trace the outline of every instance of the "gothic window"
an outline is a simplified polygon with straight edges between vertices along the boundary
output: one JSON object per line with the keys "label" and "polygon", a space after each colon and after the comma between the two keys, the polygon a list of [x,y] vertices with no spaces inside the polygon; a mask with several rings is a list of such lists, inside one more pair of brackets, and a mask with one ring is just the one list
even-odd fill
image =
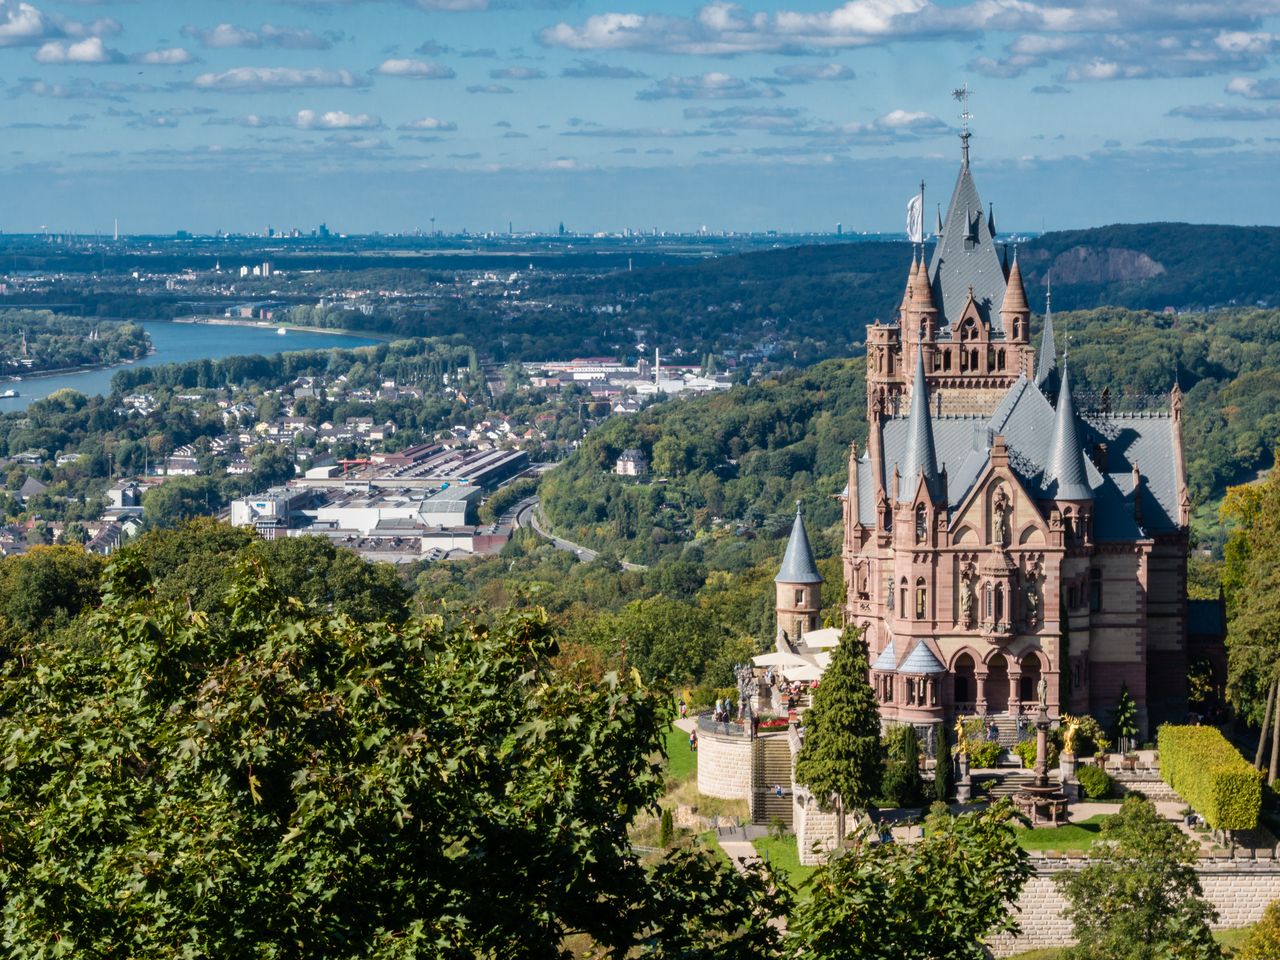
{"label": "gothic window", "polygon": [[1089,608],[1092,613],[1101,612],[1103,595],[1102,572],[1101,568],[1093,568],[1090,572],[1089,601]]}
{"label": "gothic window", "polygon": [[893,368],[894,364],[893,359],[894,356],[892,351],[886,351],[887,357],[887,373],[891,375],[893,374]]}
{"label": "gothic window", "polygon": [[994,592],[994,621],[999,622],[1004,619],[1004,592],[1002,584],[996,584]]}
{"label": "gothic window", "polygon": [[993,602],[993,592],[991,584],[985,584],[983,590],[984,621],[989,622],[993,620],[994,607]]}
{"label": "gothic window", "polygon": [[962,326],[961,335],[962,342],[970,341],[976,338],[978,334],[976,323],[971,316]]}
{"label": "gothic window", "polygon": [[971,370],[976,370],[978,367],[978,353],[977,349],[972,349],[970,352],[970,361],[969,365]]}
{"label": "gothic window", "polygon": [[949,371],[952,369],[952,355],[950,350],[946,350],[942,355],[943,371]]}
{"label": "gothic window", "polygon": [[1067,508],[1063,513],[1063,521],[1062,519],[1064,540],[1071,541],[1074,539],[1074,519],[1071,508]]}
{"label": "gothic window", "polygon": [[918,578],[916,582],[915,607],[915,616],[917,620],[921,620],[925,619],[926,607],[926,588],[924,578]]}
{"label": "gothic window", "polygon": [[1002,349],[997,352],[996,359],[996,365],[998,370],[1002,371],[1005,369],[1006,359],[1005,351]]}
{"label": "gothic window", "polygon": [[900,587],[900,611],[904,619],[907,615],[908,605],[908,596],[907,598],[908,589],[907,580],[903,577]]}
{"label": "gothic window", "polygon": [[927,517],[925,505],[921,504],[917,506],[915,514],[915,535],[917,544],[925,541],[927,533]]}
{"label": "gothic window", "polygon": [[1015,318],[1013,322],[1013,338],[1016,342],[1020,337],[1020,319]]}

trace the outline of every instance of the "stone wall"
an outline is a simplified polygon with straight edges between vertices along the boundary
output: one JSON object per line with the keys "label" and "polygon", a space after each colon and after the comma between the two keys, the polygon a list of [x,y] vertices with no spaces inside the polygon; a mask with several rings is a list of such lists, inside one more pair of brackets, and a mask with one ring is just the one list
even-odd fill
{"label": "stone wall", "polygon": [[[1258,860],[1235,858],[1202,859],[1197,869],[1205,896],[1219,911],[1218,928],[1240,927],[1256,922],[1270,901],[1280,898],[1280,865],[1266,852],[1264,857]],[[1081,857],[1051,861],[1033,853],[1035,873],[1028,881],[1018,903],[1018,918],[1023,931],[1016,939],[1005,934],[993,939],[991,946],[996,957],[1004,957],[1034,949],[1063,946],[1071,943],[1071,924],[1061,915],[1066,906],[1052,878],[1065,870],[1079,869],[1089,862]]]}
{"label": "stone wall", "polygon": [[[793,825],[800,862],[804,866],[816,865],[824,860],[827,853],[835,848],[837,829],[837,816],[834,812],[825,813],[819,809],[810,792],[800,785],[793,785]],[[852,822],[847,822],[846,829],[852,828]]]}
{"label": "stone wall", "polygon": [[698,734],[697,783],[699,792],[707,796],[728,799],[741,799],[750,801],[752,795],[753,757],[753,740],[739,736],[727,736],[713,732],[700,726]]}

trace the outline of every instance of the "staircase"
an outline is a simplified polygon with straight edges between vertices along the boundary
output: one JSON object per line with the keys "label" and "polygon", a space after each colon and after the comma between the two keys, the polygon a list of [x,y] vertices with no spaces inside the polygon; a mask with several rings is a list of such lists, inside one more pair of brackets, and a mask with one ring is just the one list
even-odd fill
{"label": "staircase", "polygon": [[[793,822],[793,807],[791,757],[790,747],[786,735],[769,735],[760,737],[755,743],[753,762],[754,766],[752,782],[755,786],[751,809],[754,823],[768,825],[775,818],[780,819],[789,829]],[[778,798],[774,790],[775,784],[783,787],[783,796]]]}
{"label": "staircase", "polygon": [[1032,785],[1034,781],[1034,772],[1029,770],[1018,770],[1001,774],[998,782],[990,790],[990,797],[993,801],[1025,792],[1026,788]]}

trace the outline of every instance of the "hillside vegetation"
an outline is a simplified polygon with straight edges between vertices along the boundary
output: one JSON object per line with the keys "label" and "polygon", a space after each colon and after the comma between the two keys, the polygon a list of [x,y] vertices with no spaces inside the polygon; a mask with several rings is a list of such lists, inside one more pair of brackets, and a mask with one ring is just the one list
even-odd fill
{"label": "hillside vegetation", "polygon": [[[797,499],[802,502],[819,551],[834,551],[840,509],[833,497],[844,487],[849,442],[866,443],[864,364],[862,359],[824,361],[809,368],[721,394],[657,405],[631,418],[615,418],[587,436],[576,453],[541,483],[544,510],[554,529],[571,538],[641,564],[680,554],[691,543],[716,552],[743,550],[758,558],[778,555]],[[1249,478],[1272,463],[1272,452],[1280,439],[1280,310],[1241,309],[1179,315],[1108,308],[1054,315],[1059,344],[1069,343],[1070,363],[1077,390],[1097,393],[1109,386],[1115,406],[1166,411],[1175,377],[1185,393],[1184,442],[1193,503],[1213,504],[1229,485]],[[650,455],[654,475],[650,483],[613,476],[614,459],[627,447],[640,447]]]}

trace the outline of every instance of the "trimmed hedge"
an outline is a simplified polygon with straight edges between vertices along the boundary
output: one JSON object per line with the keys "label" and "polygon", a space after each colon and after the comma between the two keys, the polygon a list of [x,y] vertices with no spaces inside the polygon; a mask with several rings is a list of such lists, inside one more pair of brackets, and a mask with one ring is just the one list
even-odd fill
{"label": "trimmed hedge", "polygon": [[1158,731],[1161,778],[1215,829],[1247,830],[1257,827],[1262,795],[1262,776],[1214,727],[1162,725]]}
{"label": "trimmed hedge", "polygon": [[1113,793],[1115,786],[1115,782],[1112,777],[1103,770],[1095,766],[1085,765],[1077,768],[1076,775],[1086,799],[1105,799]]}

